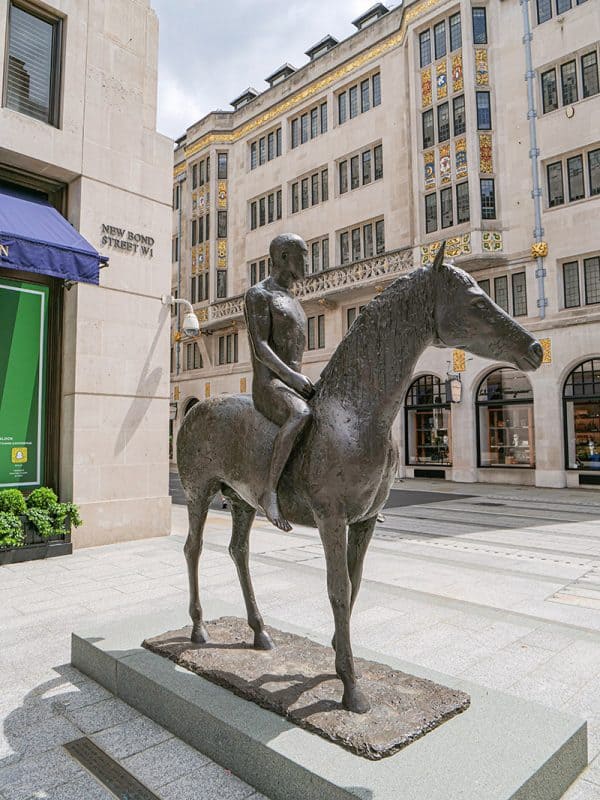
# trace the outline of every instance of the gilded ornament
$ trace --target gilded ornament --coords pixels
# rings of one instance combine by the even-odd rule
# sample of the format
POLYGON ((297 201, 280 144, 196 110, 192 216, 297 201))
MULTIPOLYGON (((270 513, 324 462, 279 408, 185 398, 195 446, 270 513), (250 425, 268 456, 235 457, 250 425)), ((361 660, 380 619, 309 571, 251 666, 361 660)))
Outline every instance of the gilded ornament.
POLYGON ((489 80, 488 55, 486 48, 475 48, 475 71, 476 85, 481 86, 489 86, 489 80))
POLYGON ((452 353, 452 369, 454 373, 461 373, 465 371, 466 367, 466 354, 464 350, 458 349, 454 349, 452 353))
POLYGON ((487 174, 493 173, 493 160, 492 139, 492 135, 481 133, 479 136, 480 164, 480 173, 487 174))
POLYGON ((424 178, 425 188, 427 189, 435 187, 436 182, 435 169, 435 154, 433 150, 425 152, 423 155, 424 163, 424 178))
POLYGON ((211 394, 211 387, 210 382, 206 382, 208 383, 205 383, 205 398, 210 398, 211 394))
POLYGON ((436 88, 437 86, 436 95, 438 100, 446 98, 448 93, 447 78, 447 67, 446 60, 445 58, 436 65, 436 88))
POLYGON ((217 205, 219 209, 227 209, 227 180, 220 180, 218 184, 217 205))
POLYGON ((456 175, 457 179, 465 177, 468 171, 466 143, 466 137, 461 137, 455 140, 455 159, 456 175))
POLYGON ((500 232, 488 231, 484 231, 482 234, 482 250, 489 252, 493 252, 502 251, 503 247, 502 235, 500 232))
POLYGON ((531 254, 532 258, 545 258, 548 254, 548 244, 542 241, 534 243, 531 247, 531 254))
POLYGON ((463 77, 462 54, 458 53, 452 57, 452 88, 454 93, 463 91, 463 77))
POLYGON ((427 67, 421 71, 421 84, 422 106, 424 109, 432 104, 432 87, 431 68, 427 67))
POLYGON ((439 158, 440 176, 441 184, 446 184, 451 182, 451 169, 450 148, 450 144, 440 146, 439 151, 439 158))
POLYGON ((543 350, 543 355, 542 364, 552 364, 552 353, 551 338, 543 338, 538 340, 543 350))
POLYGON ((245 377, 241 377, 243 378, 240 378, 240 393, 244 394, 245 393, 247 392, 247 380, 245 377))

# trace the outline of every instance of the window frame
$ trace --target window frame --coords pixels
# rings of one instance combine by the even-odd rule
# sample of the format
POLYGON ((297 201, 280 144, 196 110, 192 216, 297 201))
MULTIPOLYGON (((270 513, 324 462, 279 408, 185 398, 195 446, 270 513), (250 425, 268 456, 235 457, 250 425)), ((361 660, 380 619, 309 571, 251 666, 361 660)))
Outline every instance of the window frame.
POLYGON ((472 11, 473 44, 477 46, 478 45, 488 44, 487 13, 485 6, 473 6, 472 11), (483 19, 483 27, 478 31, 478 23, 476 24, 476 18, 483 19))

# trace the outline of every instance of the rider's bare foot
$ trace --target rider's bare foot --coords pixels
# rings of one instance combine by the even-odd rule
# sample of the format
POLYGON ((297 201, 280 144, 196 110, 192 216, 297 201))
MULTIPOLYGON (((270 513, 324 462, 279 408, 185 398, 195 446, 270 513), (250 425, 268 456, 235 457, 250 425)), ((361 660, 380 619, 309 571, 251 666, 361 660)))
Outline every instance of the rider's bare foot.
POLYGON ((292 527, 282 514, 279 508, 278 500, 276 492, 267 490, 262 496, 260 500, 260 503, 269 521, 279 529, 285 532, 291 531, 292 527))

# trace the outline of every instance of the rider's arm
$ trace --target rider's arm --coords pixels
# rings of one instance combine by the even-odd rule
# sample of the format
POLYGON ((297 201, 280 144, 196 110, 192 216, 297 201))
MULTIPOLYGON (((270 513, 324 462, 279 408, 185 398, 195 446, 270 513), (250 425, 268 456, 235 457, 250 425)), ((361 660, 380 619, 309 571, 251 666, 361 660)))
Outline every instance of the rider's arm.
POLYGON ((269 344, 269 340, 271 332, 271 315, 268 300, 260 289, 251 288, 245 295, 245 314, 250 343, 256 358, 287 385, 297 390, 295 384, 299 375, 282 361, 269 344))

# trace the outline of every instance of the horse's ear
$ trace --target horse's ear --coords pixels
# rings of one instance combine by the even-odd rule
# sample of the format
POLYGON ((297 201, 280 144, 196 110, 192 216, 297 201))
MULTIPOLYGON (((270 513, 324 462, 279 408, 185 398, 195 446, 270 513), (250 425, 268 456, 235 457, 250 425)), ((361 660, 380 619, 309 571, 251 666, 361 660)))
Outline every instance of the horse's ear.
POLYGON ((440 270, 443 266, 443 262, 445 251, 446 241, 444 240, 441 244, 436 254, 432 267, 434 271, 440 270))

